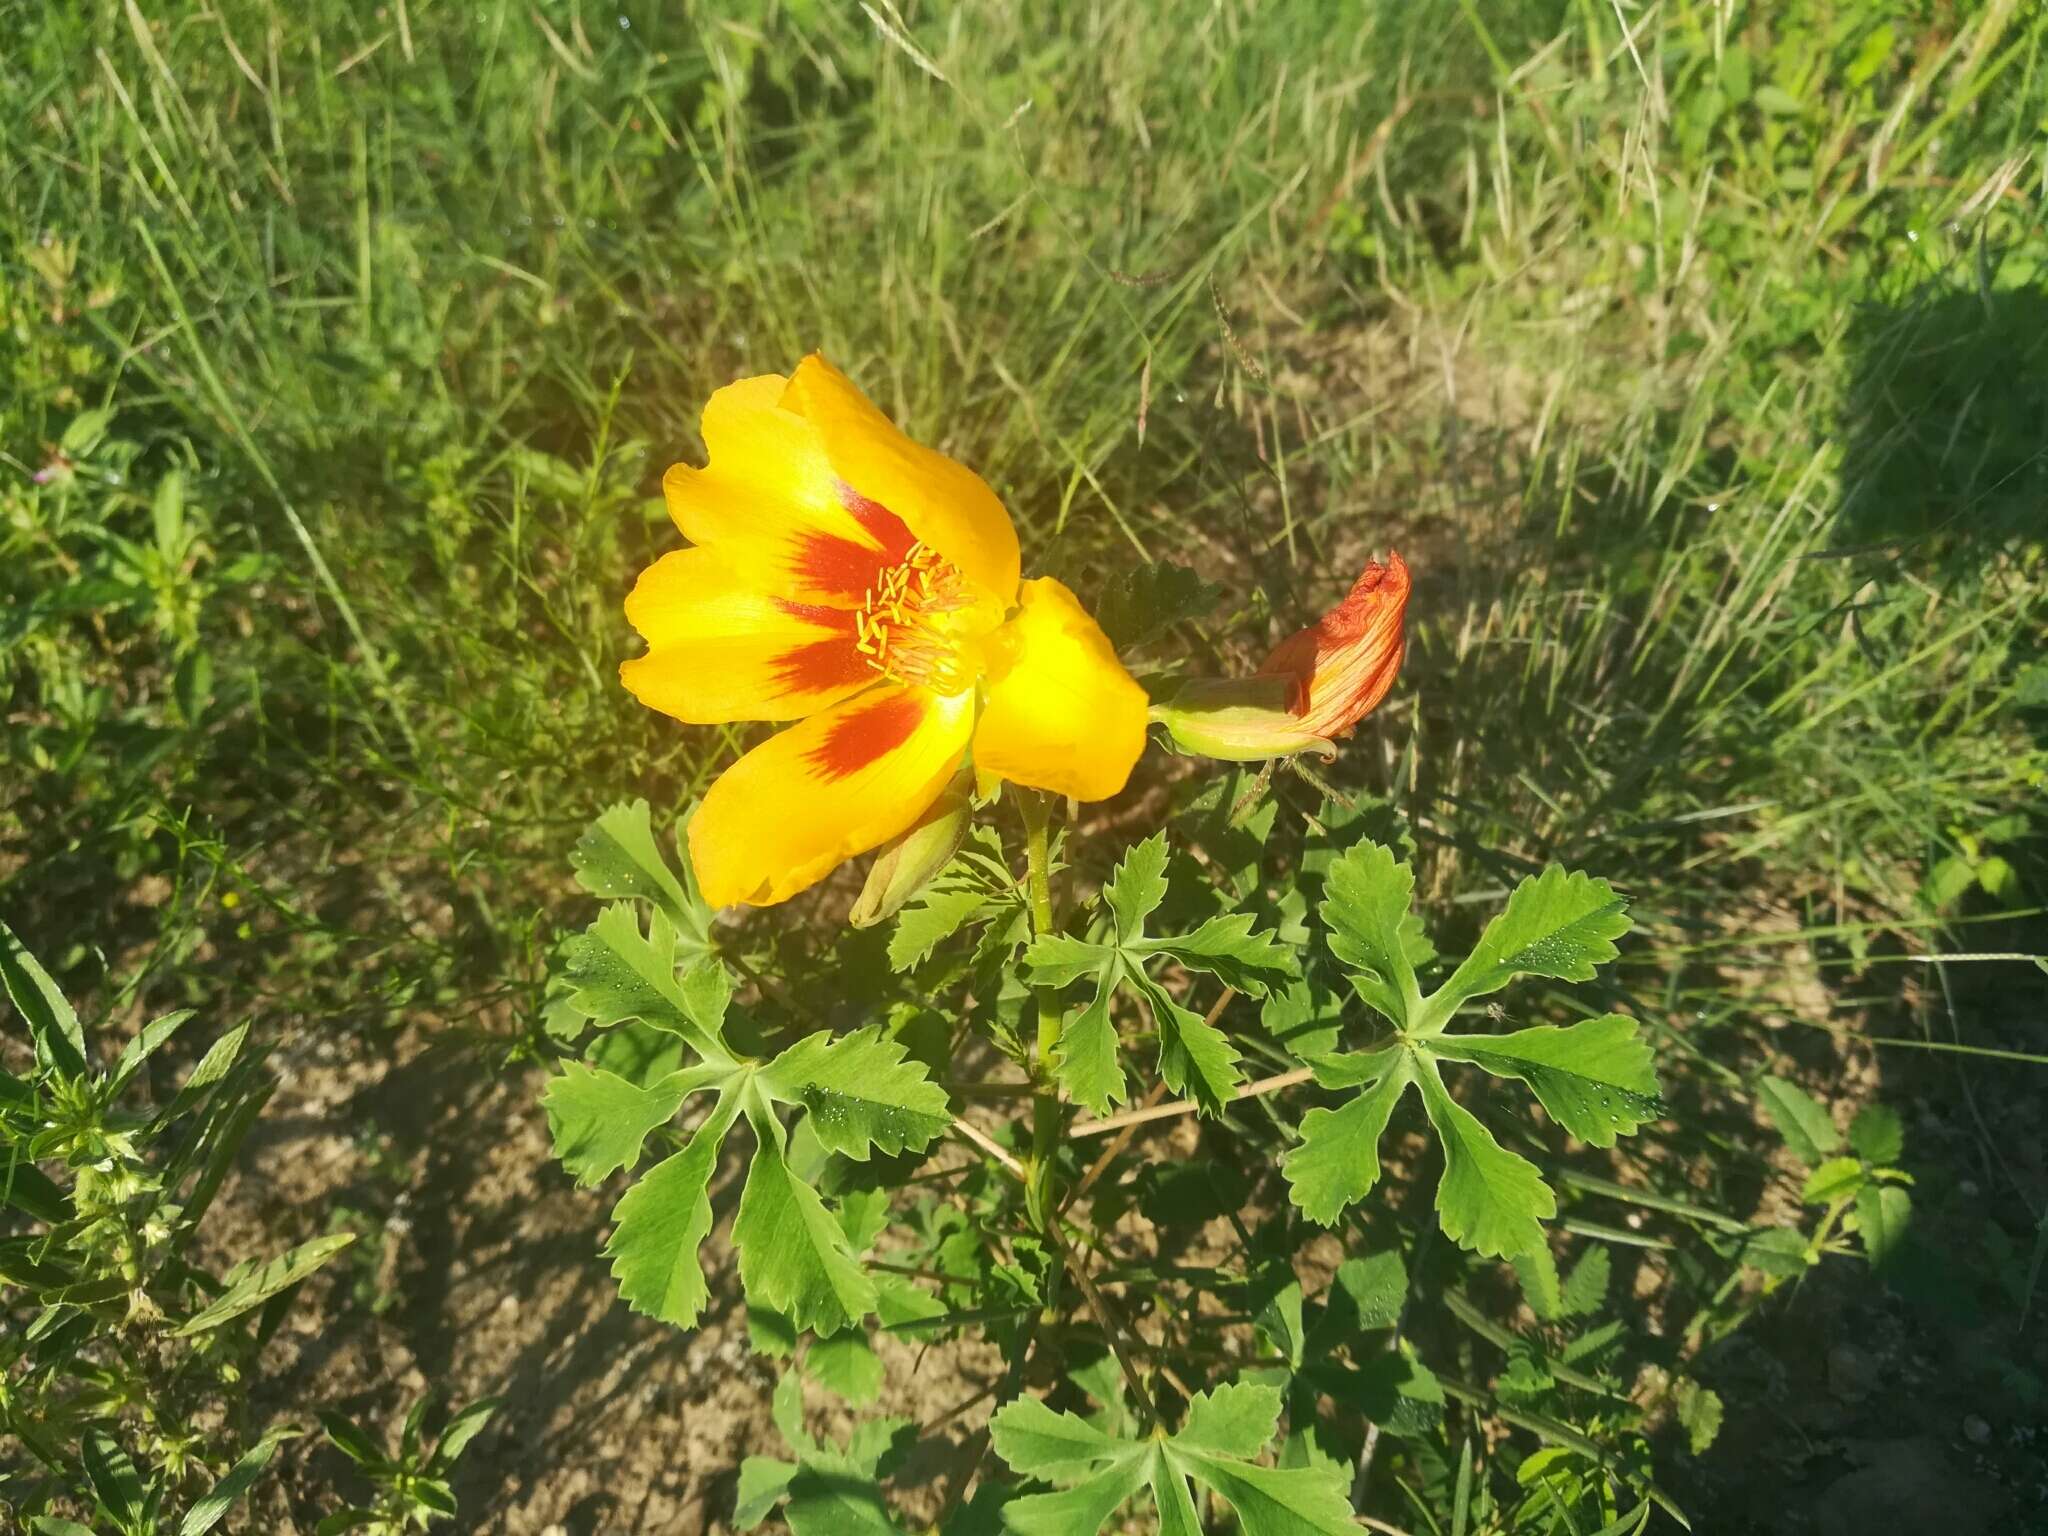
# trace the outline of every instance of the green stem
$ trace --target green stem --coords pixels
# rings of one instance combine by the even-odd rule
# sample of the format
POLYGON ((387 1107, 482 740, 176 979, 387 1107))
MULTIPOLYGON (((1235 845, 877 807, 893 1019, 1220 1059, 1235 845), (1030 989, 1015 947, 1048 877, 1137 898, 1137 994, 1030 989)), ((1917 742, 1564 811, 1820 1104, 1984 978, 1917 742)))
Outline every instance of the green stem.
MULTIPOLYGON (((1033 1147, 1027 1169, 1027 1208, 1043 1226, 1051 1208, 1046 1198, 1053 1158, 1064 1116, 1052 1070, 1064 1023, 1058 989, 1043 985, 1036 989, 1037 1025, 1034 1055, 1029 1067, 1035 1090, 1033 1100, 1033 1147)), ((1056 930, 1050 883, 1050 841, 1051 797, 1037 791, 1019 790, 1027 841, 1027 891, 1034 937, 1046 937, 1056 930)))

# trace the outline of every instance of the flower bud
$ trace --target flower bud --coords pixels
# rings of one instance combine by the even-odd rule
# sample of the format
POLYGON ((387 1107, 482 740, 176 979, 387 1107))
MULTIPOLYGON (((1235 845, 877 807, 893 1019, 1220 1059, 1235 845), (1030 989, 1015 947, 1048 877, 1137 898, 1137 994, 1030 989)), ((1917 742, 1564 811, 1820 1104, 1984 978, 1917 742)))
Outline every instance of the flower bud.
POLYGON ((864 887, 848 918, 853 927, 870 927, 893 915, 935 877, 951 860, 964 841, 971 821, 973 769, 964 767, 916 823, 877 852, 864 887))
POLYGON ((1326 758, 1335 757, 1334 743, 1383 700, 1397 675, 1405 650, 1404 621, 1411 574, 1397 553, 1384 564, 1370 561, 1343 601, 1309 626, 1281 642, 1251 678, 1191 680, 1152 708, 1150 718, 1165 725, 1174 743, 1186 752, 1234 761, 1251 761, 1313 751, 1326 758))
POLYGON ((1286 707, 1291 689, 1285 678, 1256 676, 1242 679, 1199 679, 1183 683, 1176 692, 1151 707, 1150 720, 1163 724, 1176 747, 1185 753, 1231 761, 1256 761, 1310 751, 1328 760, 1336 755, 1334 743, 1308 729, 1286 707))

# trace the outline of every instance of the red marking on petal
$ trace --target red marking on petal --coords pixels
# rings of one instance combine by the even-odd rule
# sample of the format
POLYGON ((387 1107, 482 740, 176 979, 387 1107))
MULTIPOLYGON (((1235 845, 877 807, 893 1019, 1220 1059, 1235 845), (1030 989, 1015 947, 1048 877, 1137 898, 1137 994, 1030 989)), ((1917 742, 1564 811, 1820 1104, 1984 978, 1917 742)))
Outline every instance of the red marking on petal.
POLYGON ((790 648, 773 661, 777 684, 790 693, 825 693, 849 684, 873 681, 875 671, 857 647, 856 612, 851 610, 774 598, 777 608, 789 615, 830 632, 828 636, 790 648))
POLYGON ((807 754, 809 762, 828 780, 848 777, 871 765, 909 739, 924 719, 926 707, 913 695, 898 692, 855 707, 832 723, 824 740, 807 754))
POLYGON ((883 570, 895 563, 886 553, 834 535, 810 532, 801 535, 792 563, 795 573, 808 588, 857 600, 877 585, 883 570))
POLYGON ((878 674, 857 649, 850 636, 817 642, 790 650, 777 657, 774 663, 776 682, 789 693, 825 693, 844 686, 874 680, 878 674))
POLYGON ((838 486, 841 502, 855 519, 881 546, 889 564, 897 564, 907 557, 916 540, 902 520, 885 506, 863 496, 843 481, 838 486))
POLYGON ((782 613, 822 628, 853 633, 855 623, 852 611, 831 605, 811 603, 777 597, 770 599, 782 613))

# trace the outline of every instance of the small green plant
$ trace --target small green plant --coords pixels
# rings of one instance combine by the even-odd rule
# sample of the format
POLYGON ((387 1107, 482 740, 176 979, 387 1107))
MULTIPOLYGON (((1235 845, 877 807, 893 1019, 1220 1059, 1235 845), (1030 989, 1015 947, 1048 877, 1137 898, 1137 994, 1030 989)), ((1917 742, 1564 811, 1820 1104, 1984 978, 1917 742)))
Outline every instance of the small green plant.
POLYGON ((1363 838, 1318 861, 1313 927, 1292 880, 1251 880, 1242 898, 1157 833, 1124 853, 1094 899, 1066 906, 1049 894, 1054 874, 1082 853, 1042 832, 1045 808, 1023 792, 1026 869, 1006 866, 1001 839, 981 840, 898 916, 889 958, 910 991, 930 997, 843 1034, 803 1029, 770 989, 742 1008, 728 972, 757 967, 662 854, 644 802, 608 811, 577 846, 578 879, 610 905, 563 949, 560 1040, 585 1042, 544 1096, 558 1156, 581 1183, 596 1183, 666 1148, 617 1203, 607 1250, 626 1302, 664 1321, 693 1326, 709 1299, 697 1250, 714 1226, 708 1190, 724 1138, 744 1118, 755 1143, 732 1231, 757 1348, 786 1357, 813 1337, 776 1401, 796 1462, 748 1461, 739 1511, 748 1524, 782 1501, 791 1530, 809 1536, 857 1505, 876 1531, 897 1529, 881 1479, 901 1458, 902 1422, 863 1424, 845 1449, 826 1448, 801 1429, 804 1380, 855 1403, 872 1400, 882 1378, 875 1331, 921 1340, 983 1330, 1013 1361, 991 1442, 1019 1482, 985 1485, 966 1511, 1001 1505, 1008 1530, 1091 1532, 1141 1490, 1164 1530, 1198 1530, 1204 1499, 1221 1498, 1250 1534, 1352 1530, 1350 1482, 1361 1426, 1426 1443, 1442 1435, 1447 1399, 1473 1400, 1552 1441, 1554 1454, 1523 1471, 1532 1508, 1611 1521, 1668 1500, 1649 1477, 1645 1421, 1612 1371, 1626 1340, 1600 1313, 1609 1267, 1596 1247, 1560 1281, 1545 1226, 1558 1200, 1496 1104, 1483 1117, 1453 1092, 1457 1067, 1523 1083, 1555 1124, 1583 1144, 1606 1149, 1662 1112, 1651 1052, 1635 1019, 1617 1013, 1490 1031, 1480 1001, 1518 982, 1589 983, 1629 926, 1625 901, 1603 882, 1554 867, 1523 880, 1463 959, 1441 962, 1412 907, 1413 873, 1389 847, 1363 838), (1381 1144, 1411 1086, 1441 1153, 1434 1226, 1402 1239, 1351 1214, 1382 1178, 1381 1144), (1492 1393, 1441 1377, 1413 1347, 1408 1263, 1427 1260, 1431 1229, 1471 1256, 1432 1261, 1441 1305, 1507 1359, 1492 1393), (1105 1166, 1126 1192, 1181 1183, 1176 1199, 1139 1198, 1150 1253, 1183 1252, 1205 1220, 1224 1217, 1250 1246, 1235 1263, 1182 1266, 1113 1256, 1102 1226, 1134 1211, 1129 1193, 1093 1192, 1105 1166), (1592 1322, 1556 1337, 1501 1330, 1443 1281, 1486 1257, 1513 1260, 1539 1320, 1592 1322), (1213 1123, 1195 1166, 1176 1170, 1121 1154, 1129 1131, 1162 1115, 1213 1123), (1296 1278, 1304 1247, 1331 1226, 1351 1253, 1320 1295, 1296 1278), (1070 1362, 1075 1406, 1016 1393, 1039 1360, 1070 1362), (1215 1304, 1243 1337, 1217 1354, 1189 1324, 1215 1304), (1148 1045, 1154 1082, 1141 1111, 1117 1114, 1144 1076, 1148 1045), (1021 1097, 1032 1113, 1008 1124, 985 1108, 1021 1097), (1287 1059, 1300 1063, 1254 1082, 1243 1063, 1287 1059), (1264 1187, 1307 1218, 1255 1210, 1264 1187), (933 1161, 948 1142, 975 1154, 967 1164, 933 1161), (955 1013, 916 979, 959 990, 955 1013), (1233 1029, 1230 1004, 1255 1005, 1233 1029))
POLYGON ((1807 1170, 1801 1191, 1802 1204, 1821 1213, 1796 1255, 1800 1270, 1819 1263, 1825 1255, 1858 1252, 1873 1266, 1884 1270, 1904 1257, 1912 1217, 1911 1176, 1897 1165, 1904 1149, 1903 1127, 1897 1112, 1880 1103, 1859 1109, 1845 1139, 1825 1106, 1795 1084, 1778 1077, 1764 1077, 1757 1088, 1759 1102, 1784 1139, 1788 1151, 1807 1170))
POLYGON ((323 1517, 315 1528, 317 1536, 360 1530, 370 1536, 401 1536, 458 1513, 449 1478, 458 1459, 502 1404, 498 1398, 479 1399, 454 1413, 429 1444, 422 1431, 432 1397, 421 1397, 409 1411, 401 1427, 397 1452, 389 1455, 359 1423, 332 1409, 319 1416, 327 1440, 355 1464, 376 1490, 369 1505, 344 1507, 323 1517))
POLYGON ((353 1240, 348 1234, 321 1237, 215 1277, 193 1263, 192 1239, 274 1086, 246 1023, 215 1040, 167 1101, 148 1106, 143 1091, 146 1066, 192 1017, 181 1011, 145 1023, 108 1067, 96 1066, 92 1039, 47 973, 4 924, 0 924, 0 982, 25 1033, 26 1071, 0 1074, 0 1194, 9 1226, 0 1241, 0 1423, 30 1461, 7 1467, 9 1503, 46 1536, 81 1531, 75 1513, 126 1536, 208 1531, 255 1485, 292 1426, 252 1435, 246 1409, 255 1353, 280 1324, 297 1286, 353 1240))

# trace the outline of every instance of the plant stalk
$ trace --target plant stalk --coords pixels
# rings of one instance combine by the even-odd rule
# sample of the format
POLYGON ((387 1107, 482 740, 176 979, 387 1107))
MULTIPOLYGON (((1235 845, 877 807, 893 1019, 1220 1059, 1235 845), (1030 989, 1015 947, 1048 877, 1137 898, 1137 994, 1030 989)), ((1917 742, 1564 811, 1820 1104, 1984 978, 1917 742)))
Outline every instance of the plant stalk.
MULTIPOLYGON (((1036 989, 1037 1024, 1035 1046, 1029 1068, 1033 1083, 1033 1138, 1026 1179, 1027 1209, 1042 1228, 1048 1223, 1050 1208, 1047 1198, 1050 1175, 1064 1114, 1053 1072, 1064 1020, 1058 989, 1043 985, 1036 989)), ((1050 883, 1050 839, 1051 797, 1039 791, 1019 791, 1027 844, 1027 893, 1034 937, 1046 937, 1056 930, 1050 883)))

